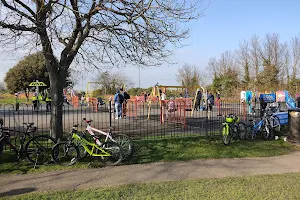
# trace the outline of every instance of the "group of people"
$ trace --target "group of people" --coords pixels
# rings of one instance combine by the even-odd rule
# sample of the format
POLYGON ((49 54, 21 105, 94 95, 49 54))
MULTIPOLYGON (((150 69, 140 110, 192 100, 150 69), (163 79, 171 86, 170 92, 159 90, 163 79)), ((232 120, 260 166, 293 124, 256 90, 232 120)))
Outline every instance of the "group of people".
MULTIPOLYGON (((45 101, 46 103, 46 112, 51 112, 51 99, 50 90, 48 89, 41 93, 34 92, 31 98, 33 106, 33 110, 36 111, 40 110, 39 109, 40 100, 41 101, 45 101)), ((19 94, 20 93, 15 93, 15 111, 16 113, 19 112, 20 105, 19 94)))
MULTIPOLYGON (((207 91, 206 98, 206 102, 205 104, 205 102, 203 98, 205 98, 205 97, 200 90, 198 90, 196 98, 195 106, 194 110, 198 111, 199 109, 200 111, 202 104, 204 110, 209 109, 207 110, 212 111, 213 106, 215 103, 215 98, 213 94, 209 91, 207 91), (207 106, 206 108, 206 104, 207 103, 207 106), (203 99, 203 104, 202 102, 203 99)), ((218 101, 220 98, 220 93, 218 92, 216 93, 218 101)))
POLYGON ((33 105, 33 107, 34 111, 38 111, 39 109, 40 100, 41 101, 45 101, 46 103, 46 112, 51 112, 52 109, 51 106, 52 99, 51 98, 50 89, 48 89, 43 92, 38 94, 37 92, 34 92, 32 98, 31 98, 33 105))
POLYGON ((123 88, 118 89, 120 90, 116 90, 116 94, 114 95, 115 113, 115 119, 121 119, 122 117, 126 117, 127 101, 129 98, 130 100, 130 96, 125 90, 124 92, 123 88))

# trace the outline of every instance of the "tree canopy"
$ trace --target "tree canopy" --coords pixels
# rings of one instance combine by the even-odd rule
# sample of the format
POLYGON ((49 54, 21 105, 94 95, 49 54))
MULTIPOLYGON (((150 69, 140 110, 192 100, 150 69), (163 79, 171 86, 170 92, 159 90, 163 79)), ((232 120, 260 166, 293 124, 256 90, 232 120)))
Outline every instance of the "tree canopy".
POLYGON ((26 56, 16 65, 8 71, 4 79, 8 90, 12 92, 26 91, 27 88, 29 88, 29 84, 34 81, 39 80, 37 81, 43 82, 49 86, 50 84, 49 75, 48 75, 44 57, 42 53, 43 52, 38 52, 38 53, 26 56))
MULTIPOLYGON (((13 93, 21 91, 26 91, 27 88, 30 88, 29 84, 37 80, 40 82, 44 82, 47 86, 48 87, 50 87, 50 83, 49 74, 47 71, 45 58, 42 52, 37 53, 26 56, 16 65, 8 71, 6 75, 4 80, 6 84, 8 90, 13 93)), ((65 87, 72 87, 73 83, 72 79, 73 79, 71 75, 73 71, 69 70, 68 74, 65 81, 65 87)))

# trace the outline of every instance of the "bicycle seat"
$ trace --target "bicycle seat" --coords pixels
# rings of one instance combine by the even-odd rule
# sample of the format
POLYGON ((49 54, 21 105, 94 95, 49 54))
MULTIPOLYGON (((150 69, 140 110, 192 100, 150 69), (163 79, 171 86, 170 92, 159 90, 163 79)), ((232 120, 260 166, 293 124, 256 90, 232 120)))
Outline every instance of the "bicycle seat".
POLYGON ((24 123, 22 124, 28 127, 30 127, 35 124, 33 123, 24 123))
POLYGON ((250 122, 253 122, 255 120, 253 119, 249 119, 250 122))
POLYGON ((91 123, 93 121, 91 120, 85 120, 86 123, 91 123))

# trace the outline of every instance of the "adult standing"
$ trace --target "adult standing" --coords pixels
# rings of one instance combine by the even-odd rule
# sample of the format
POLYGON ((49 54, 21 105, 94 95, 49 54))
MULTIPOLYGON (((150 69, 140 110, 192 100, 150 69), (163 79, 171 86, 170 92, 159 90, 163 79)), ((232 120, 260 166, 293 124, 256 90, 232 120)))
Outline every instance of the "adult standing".
POLYGON ((261 94, 260 97, 260 117, 262 118, 264 114, 265 110, 267 106, 267 104, 264 100, 263 98, 263 94, 261 94))
POLYGON ((122 109, 123 117, 126 117, 127 109, 127 102, 130 98, 130 96, 124 89, 124 92, 122 88, 120 89, 122 96, 123 94, 123 98, 124 100, 122 105, 122 109))
POLYGON ((194 110, 198 111, 198 108, 200 111, 200 107, 202 96, 202 94, 200 90, 198 90, 197 93, 196 99, 195 106, 194 110))
POLYGON ((122 118, 122 105, 124 101, 124 98, 122 94, 121 94, 119 90, 117 90, 115 95, 114 97, 115 109, 116 113, 115 118, 116 119, 122 118))
POLYGON ((18 93, 15 93, 15 108, 16 106, 15 112, 17 113, 19 110, 19 102, 18 93))
POLYGON ((51 96, 49 91, 47 90, 45 93, 46 108, 46 112, 51 112, 52 108, 51 110, 51 103, 52 101, 51 96))
POLYGON ((31 99, 32 99, 33 107, 34 111, 38 110, 37 109, 37 107, 38 101, 37 94, 35 91, 34 93, 31 99))
POLYGON ((208 106, 209 111, 212 111, 212 108, 214 104, 214 96, 210 91, 207 96, 207 100, 208 106))
POLYGON ((166 96, 165 92, 162 92, 161 96, 161 100, 166 100, 166 96))

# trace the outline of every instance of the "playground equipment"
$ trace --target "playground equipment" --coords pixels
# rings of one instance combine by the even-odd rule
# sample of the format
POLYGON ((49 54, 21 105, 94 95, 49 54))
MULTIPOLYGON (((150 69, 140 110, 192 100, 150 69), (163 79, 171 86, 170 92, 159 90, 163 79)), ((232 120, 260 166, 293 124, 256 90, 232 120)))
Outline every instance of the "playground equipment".
POLYGON ((34 82, 32 82, 28 85, 32 87, 36 87, 36 92, 39 97, 39 87, 44 86, 44 87, 47 86, 44 82, 40 82, 37 80, 34 82))
MULTIPOLYGON (((148 98, 148 115, 147 119, 151 118, 150 117, 151 109, 152 102, 153 103, 159 102, 160 106, 162 106, 161 95, 161 93, 166 93, 167 89, 169 88, 176 89, 176 90, 180 89, 182 90, 181 94, 182 93, 184 88, 187 95, 187 88, 184 86, 170 86, 156 85, 154 86, 153 87, 152 92, 151 92, 149 97, 148 98)), ((186 101, 185 106, 185 110, 187 110, 191 111, 192 109, 192 99, 190 98, 183 98, 182 102, 183 101, 186 101)), ((173 96, 174 98, 174 95, 173 96)))
MULTIPOLYGON (((89 88, 91 84, 95 84, 102 85, 102 83, 98 82, 88 82, 87 84, 86 91, 86 95, 87 99, 89 97, 91 97, 91 92, 89 92, 89 88)), ((105 93, 106 95, 106 90, 105 93)))
POLYGON ((207 104, 207 90, 206 92, 205 88, 199 86, 196 91, 192 106, 191 115, 192 117, 193 115, 193 113, 195 108, 196 102, 198 91, 201 91, 202 89, 202 98, 206 106, 207 104))

